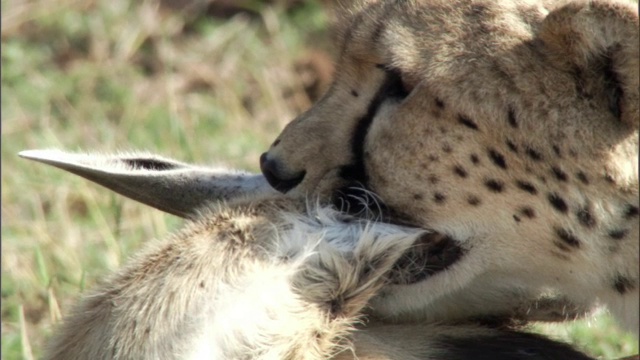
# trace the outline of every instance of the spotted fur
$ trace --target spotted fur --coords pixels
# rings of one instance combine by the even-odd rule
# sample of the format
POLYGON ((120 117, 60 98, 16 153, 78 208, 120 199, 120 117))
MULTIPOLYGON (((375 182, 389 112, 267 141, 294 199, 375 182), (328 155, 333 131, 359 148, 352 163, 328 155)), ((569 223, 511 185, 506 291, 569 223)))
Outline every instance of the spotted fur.
MULTIPOLYGON (((61 326, 57 326, 43 358, 64 360, 87 359, 387 359, 403 360, 424 359, 476 359, 478 354, 496 359, 568 358, 590 359, 569 346, 535 335, 507 328, 496 329, 471 321, 454 324, 394 324, 367 316, 368 301, 388 284, 412 276, 421 276, 425 271, 412 263, 416 256, 427 260, 430 268, 445 267, 450 262, 441 256, 457 258, 459 250, 450 240, 422 230, 350 216, 332 207, 284 197, 269 188, 264 178, 250 174, 197 167, 159 157, 137 154, 109 156, 70 154, 57 151, 27 151, 22 156, 56 166, 92 180, 139 201, 192 219, 185 229, 162 241, 151 243, 125 266, 82 297, 66 314, 61 326), (163 190, 165 196, 154 196, 163 190)), ((621 275, 615 282, 619 291, 626 291, 629 282, 621 275)))
POLYGON ((626 329, 637 331, 639 325, 638 128, 640 122, 638 8, 627 1, 583 0, 551 2, 540 1, 427 0, 365 2, 344 20, 344 29, 340 38, 336 78, 330 90, 316 105, 289 124, 263 158, 263 171, 272 184, 298 176, 298 182, 282 190, 292 198, 311 195, 331 199, 358 185, 375 194, 391 218, 453 238, 466 253, 452 265, 417 282, 387 287, 372 302, 372 312, 382 317, 402 320, 420 318, 430 321, 489 314, 512 316, 518 302, 548 291, 568 297, 577 308, 588 309, 604 303, 626 329), (393 77, 400 80, 403 91, 388 92, 393 77), (361 95, 355 100, 344 95, 352 89, 361 95), (357 173, 341 173, 342 168, 359 168, 357 173))

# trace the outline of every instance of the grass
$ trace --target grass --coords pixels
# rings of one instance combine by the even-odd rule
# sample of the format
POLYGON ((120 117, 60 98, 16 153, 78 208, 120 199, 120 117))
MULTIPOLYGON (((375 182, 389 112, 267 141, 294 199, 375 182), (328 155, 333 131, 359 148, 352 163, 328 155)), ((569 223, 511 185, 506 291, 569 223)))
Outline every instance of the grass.
MULTIPOLYGON (((130 149, 144 149, 188 162, 225 165, 257 171, 257 158, 290 119, 313 103, 304 89, 306 80, 295 70, 310 49, 308 45, 326 37, 326 18, 319 5, 310 1, 290 11, 252 1, 256 15, 240 14, 224 20, 203 16, 186 16, 166 10, 154 1, 47 0, 32 2, 3 0, 2 5, 2 290, 2 359, 38 358, 54 324, 83 290, 92 286, 104 275, 118 268, 144 241, 164 236, 181 225, 180 220, 125 199, 77 177, 18 158, 16 153, 26 149, 57 148, 111 152, 130 149)), ((589 325, 583 322, 538 330, 572 342, 598 357, 609 358, 638 353, 638 340, 619 332, 606 316, 589 325)))

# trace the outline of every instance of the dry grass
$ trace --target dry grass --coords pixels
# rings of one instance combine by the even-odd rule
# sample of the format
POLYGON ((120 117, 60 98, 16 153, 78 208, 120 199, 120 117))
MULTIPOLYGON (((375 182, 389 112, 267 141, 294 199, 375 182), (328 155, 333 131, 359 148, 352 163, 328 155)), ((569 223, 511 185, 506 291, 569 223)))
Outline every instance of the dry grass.
POLYGON ((257 170, 257 158, 287 122, 311 104, 303 88, 303 82, 294 70, 296 60, 305 52, 304 41, 324 27, 324 20, 316 5, 304 6, 286 15, 276 8, 264 7, 259 16, 252 18, 242 14, 226 20, 199 18, 186 20, 178 14, 164 12, 154 1, 81 1, 50 0, 37 2, 2 1, 2 238, 2 352, 5 359, 28 358, 29 346, 37 356, 52 325, 59 319, 61 311, 86 287, 90 287, 104 274, 117 268, 142 241, 164 236, 180 224, 179 220, 124 199, 92 184, 59 171, 16 158, 17 152, 24 149, 57 147, 72 150, 90 149, 107 152, 130 149, 145 149, 186 161, 230 166, 257 170), (303 21, 307 30, 303 33, 296 31, 303 21))
MULTIPOLYGON (((305 78, 295 71, 298 60, 323 36, 326 20, 318 5, 310 2, 286 13, 279 7, 257 6, 257 16, 238 15, 227 19, 213 19, 204 15, 186 18, 174 12, 165 12, 154 0, 48 0, 36 1, 2 0, 2 359, 37 358, 55 322, 83 289, 90 287, 103 275, 117 268, 145 240, 162 237, 180 225, 180 220, 119 197, 99 187, 55 169, 16 158, 19 150, 55 147, 71 150, 92 150, 108 152, 130 149, 144 149, 186 161, 257 170, 257 158, 286 123, 312 103, 304 90, 305 78)), ((583 323, 552 332, 588 347, 590 352, 608 358, 638 352, 637 339, 625 338, 605 319, 590 331, 583 323)))

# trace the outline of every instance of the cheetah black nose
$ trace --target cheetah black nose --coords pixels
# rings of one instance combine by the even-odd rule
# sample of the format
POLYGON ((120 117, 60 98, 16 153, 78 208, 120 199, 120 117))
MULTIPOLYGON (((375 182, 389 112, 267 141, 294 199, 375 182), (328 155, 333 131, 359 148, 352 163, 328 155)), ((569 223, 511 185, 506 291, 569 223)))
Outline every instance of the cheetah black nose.
POLYGON ((306 170, 291 176, 284 174, 277 160, 273 159, 268 159, 268 153, 263 153, 260 157, 260 167, 263 174, 270 185, 278 191, 285 193, 297 186, 303 179, 306 173, 306 170))

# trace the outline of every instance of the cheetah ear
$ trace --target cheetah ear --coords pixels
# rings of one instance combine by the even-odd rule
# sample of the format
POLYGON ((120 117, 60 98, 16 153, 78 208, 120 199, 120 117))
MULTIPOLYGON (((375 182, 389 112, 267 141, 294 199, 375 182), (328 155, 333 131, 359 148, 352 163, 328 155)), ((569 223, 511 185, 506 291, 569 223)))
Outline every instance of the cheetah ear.
POLYGON ((573 2, 552 11, 543 22, 539 36, 549 50, 550 59, 565 69, 587 76, 596 72, 605 77, 603 81, 611 112, 623 122, 637 130, 640 124, 639 97, 640 60, 639 49, 639 22, 637 5, 628 1, 612 2, 603 0, 573 2))
POLYGON ((194 166, 153 155, 137 153, 118 155, 102 155, 69 153, 57 150, 31 150, 20 152, 19 156, 57 167, 75 174, 97 183, 129 198, 177 216, 188 218, 197 214, 198 209, 211 202, 218 201, 231 200, 242 197, 276 194, 261 174, 257 175, 224 169, 217 169, 194 166))

